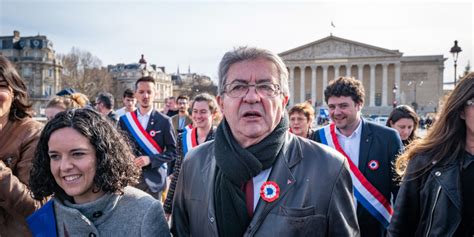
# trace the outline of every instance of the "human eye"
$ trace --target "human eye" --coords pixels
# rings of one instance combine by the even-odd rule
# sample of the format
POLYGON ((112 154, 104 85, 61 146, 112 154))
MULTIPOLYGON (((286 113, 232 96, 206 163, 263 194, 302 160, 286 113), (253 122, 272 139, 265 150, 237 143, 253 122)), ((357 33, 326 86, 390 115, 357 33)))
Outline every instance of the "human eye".
POLYGON ((230 91, 239 91, 244 90, 249 87, 247 86, 249 85, 243 84, 237 83, 239 84, 234 84, 230 85, 230 91))
POLYGON ((56 161, 60 159, 60 156, 58 154, 54 153, 50 154, 49 153, 49 158, 54 161, 56 161))
POLYGON ((72 155, 72 157, 76 158, 80 158, 84 156, 86 153, 81 151, 76 151, 78 152, 73 152, 72 155))

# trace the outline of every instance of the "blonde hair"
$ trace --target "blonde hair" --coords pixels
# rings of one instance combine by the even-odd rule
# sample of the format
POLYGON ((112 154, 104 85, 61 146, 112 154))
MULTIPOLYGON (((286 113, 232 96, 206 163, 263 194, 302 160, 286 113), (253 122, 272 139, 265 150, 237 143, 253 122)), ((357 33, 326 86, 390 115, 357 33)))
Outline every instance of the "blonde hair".
POLYGON ((87 96, 81 93, 74 93, 70 95, 61 96, 57 96, 51 99, 48 103, 46 107, 46 108, 50 108, 54 107, 61 108, 65 110, 82 108, 86 107, 89 103, 87 96))

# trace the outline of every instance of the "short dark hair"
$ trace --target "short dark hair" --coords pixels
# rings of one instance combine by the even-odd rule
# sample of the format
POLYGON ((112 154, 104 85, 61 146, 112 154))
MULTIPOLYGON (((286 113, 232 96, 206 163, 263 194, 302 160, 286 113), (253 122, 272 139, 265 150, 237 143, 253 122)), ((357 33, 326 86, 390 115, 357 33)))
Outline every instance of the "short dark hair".
POLYGON ((189 97, 185 95, 181 95, 177 97, 179 98, 176 99, 176 101, 183 100, 188 100, 189 102, 189 97))
POLYGON ((126 97, 130 98, 134 98, 134 93, 132 89, 128 88, 123 92, 123 98, 128 98, 126 97))
POLYGON ((195 96, 193 101, 192 104, 191 108, 193 108, 195 102, 204 101, 205 101, 208 103, 211 114, 215 114, 213 113, 217 112, 218 106, 215 97, 207 93, 202 93, 195 96))
POLYGON ((119 133, 115 127, 105 118, 95 111, 88 109, 74 109, 59 113, 50 121, 45 126, 40 136, 33 161, 29 182, 31 190, 35 199, 40 200, 53 194, 57 197, 63 200, 72 200, 56 182, 50 170, 50 158, 48 153, 49 149, 48 143, 52 133, 62 128, 72 128, 87 138, 96 150, 96 171, 94 179, 94 185, 99 189, 105 192, 116 193, 123 193, 125 186, 137 184, 139 175, 139 170, 130 157, 134 157, 129 142, 124 135, 119 133))
POLYGON ((22 120, 28 117, 31 117, 33 113, 32 106, 29 100, 27 91, 27 87, 14 66, 6 57, 0 55, 0 77, 4 79, 7 83, 9 87, 13 89, 13 95, 12 102, 8 118, 11 121, 15 121, 22 120))
POLYGON ((114 98, 112 94, 107 92, 100 92, 97 97, 97 101, 101 102, 107 109, 112 109, 114 105, 114 98))
POLYGON ((155 79, 153 77, 149 76, 144 76, 146 77, 142 77, 137 80, 135 84, 135 89, 137 89, 138 83, 143 82, 150 82, 156 85, 155 79))
POLYGON ((324 92, 325 100, 328 104, 328 99, 333 96, 338 97, 344 96, 351 97, 354 102, 363 105, 364 101, 365 93, 364 88, 361 82, 352 77, 339 77, 339 78, 332 80, 326 88, 324 92))

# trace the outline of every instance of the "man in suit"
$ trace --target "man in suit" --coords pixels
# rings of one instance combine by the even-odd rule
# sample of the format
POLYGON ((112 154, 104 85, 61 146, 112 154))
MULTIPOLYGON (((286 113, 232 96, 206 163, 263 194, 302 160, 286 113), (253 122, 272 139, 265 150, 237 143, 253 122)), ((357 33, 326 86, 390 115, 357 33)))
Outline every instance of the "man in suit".
POLYGON ((354 181, 354 192, 356 201, 357 215, 362 237, 380 237, 386 235, 386 228, 390 220, 392 211, 391 202, 396 196, 399 187, 394 180, 395 176, 393 165, 396 158, 402 148, 401 140, 396 130, 366 121, 361 117, 361 110, 363 106, 365 93, 362 83, 354 78, 341 77, 332 81, 325 90, 324 94, 329 110, 329 114, 332 120, 331 124, 320 129, 314 133, 313 140, 326 144, 336 149, 346 156, 351 165, 351 174, 354 181))
POLYGON ((175 159, 176 153, 176 140, 170 118, 162 114, 153 108, 153 103, 156 93, 156 89, 155 80, 150 76, 139 78, 135 84, 135 94, 138 104, 138 108, 133 112, 129 112, 120 118, 119 122, 121 129, 127 133, 130 139, 134 143, 135 164, 142 168, 142 174, 137 188, 142 189, 157 199, 161 200, 161 192, 165 189, 166 185, 167 164, 175 159))
POLYGON ((181 95, 177 97, 178 110, 178 114, 171 117, 173 126, 175 128, 176 134, 177 134, 181 133, 186 126, 190 124, 192 124, 192 120, 190 116, 188 111, 189 109, 189 99, 187 96, 181 95))
POLYGON ((335 150, 289 133, 289 123, 285 108, 289 98, 288 73, 285 65, 279 56, 267 50, 256 48, 240 47, 226 53, 219 66, 219 93, 217 100, 225 117, 216 130, 214 141, 206 142, 188 152, 180 173, 173 204, 172 223, 172 233, 176 236, 352 236, 360 236, 352 196, 352 185, 346 161, 335 150))

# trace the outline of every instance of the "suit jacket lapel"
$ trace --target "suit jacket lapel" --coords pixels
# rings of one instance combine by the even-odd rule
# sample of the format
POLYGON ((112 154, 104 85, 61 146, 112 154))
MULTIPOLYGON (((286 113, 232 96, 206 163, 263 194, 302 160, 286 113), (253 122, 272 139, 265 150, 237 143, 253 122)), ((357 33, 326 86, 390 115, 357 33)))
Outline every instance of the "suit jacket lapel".
POLYGON ((362 129, 360 145, 359 161, 358 168, 364 175, 367 167, 369 157, 369 153, 372 142, 372 131, 370 130, 370 126, 368 125, 364 119, 361 120, 362 124, 362 129))
POLYGON ((254 215, 251 222, 249 226, 253 229, 258 229, 261 224, 270 211, 277 205, 294 186, 296 180, 290 169, 291 164, 296 164, 301 158, 301 151, 298 149, 300 145, 291 147, 293 149, 288 149, 290 144, 291 143, 297 143, 292 141, 297 140, 291 135, 289 135, 282 150, 279 154, 279 156, 275 162, 270 175, 267 181, 272 181, 276 182, 280 189, 279 198, 273 202, 269 203, 260 198, 257 206, 254 212, 254 215))
POLYGON ((149 131, 152 130, 153 126, 155 123, 155 115, 156 111, 154 110, 152 110, 147 126, 145 129, 147 132, 151 132, 149 131))

